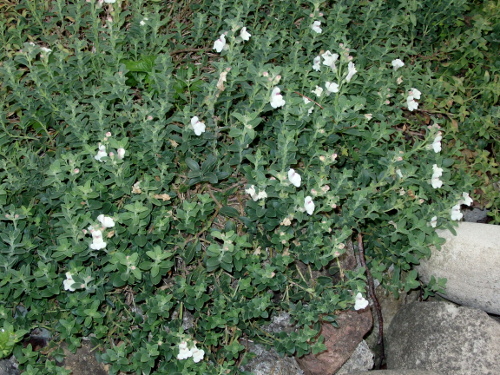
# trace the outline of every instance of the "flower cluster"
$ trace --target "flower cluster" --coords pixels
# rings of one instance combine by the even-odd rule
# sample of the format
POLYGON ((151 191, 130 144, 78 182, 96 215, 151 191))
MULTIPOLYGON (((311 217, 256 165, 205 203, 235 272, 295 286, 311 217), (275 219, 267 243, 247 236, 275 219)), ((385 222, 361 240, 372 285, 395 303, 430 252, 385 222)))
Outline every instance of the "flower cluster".
POLYGON ((413 111, 418 108, 418 104, 420 104, 414 100, 416 99, 419 100, 421 96, 421 92, 418 89, 412 88, 407 97, 407 106, 410 111, 413 111))
MULTIPOLYGON (((114 152, 109 152, 109 155, 106 149, 106 145, 102 143, 98 143, 98 149, 97 153, 94 157, 94 159, 100 162, 104 162, 103 157, 108 157, 112 160, 114 158, 115 154, 114 152)), ((123 160, 125 156, 126 150, 122 147, 121 147, 116 150, 116 155, 118 159, 123 160)), ((105 137, 104 139, 105 143, 111 135, 111 132, 107 132, 105 137)))
MULTIPOLYGON (((321 65, 329 66, 333 72, 337 72, 337 68, 336 64, 339 59, 340 55, 337 53, 333 53, 328 50, 320 55, 314 57, 312 66, 313 70, 317 71, 321 71, 321 65), (323 63, 320 62, 323 57, 323 63)), ((347 68, 347 73, 343 80, 348 83, 357 72, 355 65, 352 61, 352 56, 349 55, 349 49, 344 47, 342 43, 338 46, 343 50, 343 58, 348 61, 347 68)), ((324 86, 326 90, 326 95, 330 95, 332 93, 339 93, 339 84, 335 82, 326 81, 324 86)), ((323 93, 323 87, 317 86, 312 92, 319 98, 323 93)))
MULTIPOLYGON (((221 52, 225 49, 227 49, 227 44, 226 37, 227 33, 226 32, 222 34, 221 34, 219 38, 214 42, 213 48, 216 52, 220 53, 221 52)), ((240 31, 239 37, 241 38, 240 41, 249 41, 251 34, 248 32, 246 27, 242 27, 240 31)))
POLYGON ((182 341, 178 346, 179 348, 179 352, 177 356, 178 361, 179 360, 183 360, 188 358, 192 358, 195 363, 196 363, 200 362, 203 358, 205 353, 203 349, 201 349, 197 348, 195 344, 190 348, 188 348, 188 345, 186 341, 182 341))
MULTIPOLYGON (((100 250, 105 248, 107 244, 103 239, 103 235, 102 231, 108 228, 111 228, 115 226, 114 220, 110 217, 100 214, 97 218, 100 224, 100 225, 89 226, 88 230, 92 236, 92 242, 89 247, 94 250, 100 250)), ((108 238, 113 236, 114 232, 108 233, 108 238)))
POLYGON ((260 191, 257 193, 254 185, 251 185, 249 188, 245 189, 245 192, 250 195, 253 200, 256 201, 267 198, 267 193, 264 191, 260 191))
POLYGON ((433 167, 433 174, 431 178, 431 183, 432 187, 436 189, 441 187, 443 183, 440 179, 441 175, 442 177, 443 169, 437 166, 437 164, 434 164, 433 167))
POLYGON ((442 139, 442 132, 438 132, 431 146, 435 153, 439 153, 442 149, 441 143, 442 139))
POLYGON ((470 206, 473 202, 472 198, 470 197, 468 193, 464 192, 463 191, 462 198, 457 203, 457 204, 452 207, 450 212, 451 220, 453 220, 457 221, 462 219, 463 218, 463 214, 460 210, 461 205, 465 205, 470 206))
POLYGON ((65 290, 73 292, 77 289, 86 289, 88 284, 93 278, 90 276, 83 278, 83 283, 78 284, 77 282, 76 284, 73 278, 73 274, 70 272, 66 272, 65 277, 66 275, 66 278, 63 282, 63 286, 65 290))

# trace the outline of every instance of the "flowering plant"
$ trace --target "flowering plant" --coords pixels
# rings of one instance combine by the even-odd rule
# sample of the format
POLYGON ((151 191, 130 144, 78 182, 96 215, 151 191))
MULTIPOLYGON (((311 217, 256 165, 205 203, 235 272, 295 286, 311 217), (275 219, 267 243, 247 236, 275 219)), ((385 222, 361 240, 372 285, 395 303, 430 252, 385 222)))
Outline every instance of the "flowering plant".
MULTIPOLYGON (((345 8, 340 1, 326 11, 315 1, 300 1, 296 12, 289 12, 289 2, 220 1, 203 3, 197 12, 181 4, 167 13, 157 4, 138 2, 53 2, 54 9, 35 9, 33 2, 22 0, 16 11, 26 10, 32 24, 10 28, 2 22, 5 49, 1 54, 3 150, 0 173, 0 284, 1 316, 15 332, 28 332, 39 326, 49 327, 54 345, 64 339, 74 351, 88 338, 100 360, 108 364, 110 373, 187 373, 214 374, 236 372, 245 359, 244 337, 273 346, 283 353, 300 356, 325 350, 319 335, 321 324, 334 323, 339 311, 368 307, 367 270, 363 265, 348 266, 346 259, 355 260, 352 238, 363 235, 367 267, 384 288, 395 293, 421 287, 412 267, 429 254, 429 246, 442 244, 434 228, 451 228, 461 216, 460 207, 472 204, 474 179, 457 162, 460 144, 454 142, 448 119, 433 110, 439 101, 440 83, 417 57, 420 43, 405 12, 383 3, 361 3, 345 8), (261 328, 283 310, 290 314, 295 332, 270 335, 261 328), (388 19, 389 30, 379 30, 379 15, 388 19), (39 30, 36 39, 27 41, 31 26, 39 30), (185 30, 180 21, 190 20, 185 30)), ((25 368, 50 373, 64 352, 56 346, 35 354, 19 345, 13 347, 14 356, 25 368)), ((427 294, 438 286, 422 286, 427 294)))

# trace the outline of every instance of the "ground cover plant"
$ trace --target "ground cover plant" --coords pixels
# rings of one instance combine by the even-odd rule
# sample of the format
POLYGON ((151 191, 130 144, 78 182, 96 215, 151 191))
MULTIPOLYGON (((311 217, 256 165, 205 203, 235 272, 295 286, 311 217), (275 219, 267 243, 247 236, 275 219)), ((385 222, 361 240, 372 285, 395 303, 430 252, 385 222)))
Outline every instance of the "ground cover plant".
MULTIPOLYGON (((466 1, 294 1, 181 1, 174 4, 157 1, 23 1, 3 4, 1 65, 0 204, 0 273, 1 357, 13 354, 27 374, 64 374, 68 371, 55 365, 62 357, 62 341, 73 351, 89 339, 99 359, 109 365, 110 373, 154 373, 213 374, 236 373, 249 357, 242 339, 265 343, 290 356, 325 350, 319 332, 321 322, 333 323, 339 311, 365 307, 368 299, 366 267, 343 268, 341 259, 362 237, 367 265, 373 277, 394 294, 421 286, 412 267, 430 253, 429 246, 442 244, 434 229, 451 227, 462 216, 460 208, 482 198, 499 220, 493 186, 498 150, 498 59, 489 49, 498 46, 498 27, 493 25, 492 3, 478 4, 466 1), (287 311, 298 328, 292 334, 272 335, 263 330, 272 316, 287 311), (34 330, 51 341, 40 351, 21 342, 34 330), (480 47, 455 43, 458 37, 479 43, 480 47), (461 56, 475 51, 466 64, 461 56)), ((425 297, 440 287, 441 280, 423 287, 425 297)))

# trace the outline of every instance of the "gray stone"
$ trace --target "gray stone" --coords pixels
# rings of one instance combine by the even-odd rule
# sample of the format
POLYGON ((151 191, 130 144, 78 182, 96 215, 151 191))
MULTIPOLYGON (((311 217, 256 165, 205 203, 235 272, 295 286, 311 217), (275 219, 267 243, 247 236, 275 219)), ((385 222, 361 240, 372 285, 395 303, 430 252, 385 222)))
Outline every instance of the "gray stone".
POLYGON ((500 226, 496 225, 462 222, 456 229, 457 235, 455 236, 449 231, 438 231, 439 236, 446 239, 446 243, 442 246, 441 250, 433 249, 430 259, 421 261, 417 269, 423 282, 428 283, 431 277, 446 278, 447 282, 444 293, 442 296, 458 304, 477 308, 492 314, 500 315, 500 226))
POLYGON ((366 308, 364 310, 354 311, 350 310, 340 312, 336 317, 337 327, 325 322, 321 324, 321 335, 325 338, 324 343, 326 350, 320 353, 316 354, 311 353, 297 359, 297 362, 306 375, 318 375, 333 374, 340 369, 345 362, 349 359, 363 338, 370 330, 372 326, 372 317, 370 309, 366 308))
POLYGON ((357 347, 348 360, 344 364, 334 375, 340 375, 349 374, 353 372, 353 371, 368 370, 372 369, 374 365, 373 354, 365 340, 363 340, 357 347))
POLYGON ((10 359, 6 359, 0 360, 0 375, 19 375, 19 371, 17 365, 17 364, 12 358, 10 359))
POLYGON ((240 370, 250 372, 254 375, 269 375, 273 374, 280 375, 302 375, 304 374, 293 357, 286 357, 280 356, 272 347, 269 351, 261 345, 248 341, 243 343, 248 347, 250 352, 254 353, 256 356, 246 364, 240 368, 240 370))
POLYGON ((463 219, 467 222, 477 222, 484 223, 486 222, 488 218, 488 214, 489 210, 485 209, 473 208, 467 208, 469 209, 464 209, 462 212, 464 216, 463 219))
MULTIPOLYGON (((288 375, 302 375, 304 374, 297 363, 296 359, 293 357, 281 356, 273 347, 269 350, 262 345, 246 340, 242 340, 242 344, 246 346, 250 352, 254 353, 255 357, 239 369, 250 372, 254 375, 269 375, 273 374, 288 375)), ((273 316, 269 325, 262 327, 265 331, 270 333, 289 332, 293 332, 295 329, 291 323, 291 319, 288 313, 283 312, 273 316)))
POLYGON ((410 370, 377 370, 379 371, 360 372, 356 371, 356 372, 349 373, 349 375, 442 375, 442 374, 432 371, 410 370))
POLYGON ((386 339, 386 353, 388 369, 395 370, 414 369, 435 371, 442 375, 500 375, 500 324, 482 311, 476 309, 454 305, 448 302, 415 302, 403 307, 395 316, 387 332, 386 339))

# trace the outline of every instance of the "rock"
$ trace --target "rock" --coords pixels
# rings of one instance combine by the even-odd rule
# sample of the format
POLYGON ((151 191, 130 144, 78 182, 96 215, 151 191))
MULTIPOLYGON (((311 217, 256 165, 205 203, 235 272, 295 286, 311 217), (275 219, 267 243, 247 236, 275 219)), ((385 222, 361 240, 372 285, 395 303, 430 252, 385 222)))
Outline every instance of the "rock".
MULTIPOLYGON (((389 326, 393 318, 402 306, 408 304, 417 300, 419 296, 419 291, 411 291, 407 293, 401 292, 397 298, 381 286, 378 286, 375 290, 376 296, 381 308, 384 330, 386 330, 389 326)), ((379 333, 379 325, 374 306, 372 304, 372 313, 375 319, 373 329, 365 339, 368 345, 372 350, 376 350, 379 333)))
POLYGON ((500 226, 496 225, 462 222, 456 229, 458 235, 454 236, 450 231, 438 231, 439 236, 446 239, 446 243, 442 246, 441 250, 433 249, 429 260, 422 260, 417 269, 423 282, 428 283, 431 277, 446 278, 447 282, 444 293, 442 296, 458 304, 477 308, 492 314, 500 315, 500 226))
POLYGON ((463 219, 467 222, 471 222, 486 223, 488 219, 488 214, 489 210, 485 209, 482 209, 474 207, 475 208, 469 208, 465 209, 462 211, 464 216, 463 219))
POLYGON ((19 375, 20 373, 18 369, 17 364, 13 358, 9 359, 6 359, 0 360, 0 375, 19 375))
POLYGON ((387 332, 386 339, 386 346, 387 368, 393 370, 415 369, 422 370, 431 370, 443 375, 500 375, 500 324, 482 311, 472 308, 456 306, 448 302, 415 302, 403 307, 395 316, 387 332))
POLYGON ((340 375, 349 374, 354 371, 369 370, 373 368, 374 364, 374 355, 368 346, 368 345, 364 339, 356 348, 349 359, 342 366, 334 375, 340 375))
POLYGON ((106 370, 106 366, 98 362, 93 352, 91 352, 90 343, 83 341, 81 347, 77 349, 75 353, 73 353, 64 348, 65 356, 66 356, 63 363, 63 367, 68 370, 70 370, 72 375, 107 375, 108 371, 106 370))
POLYGON ((250 352, 255 353, 256 356, 243 366, 240 367, 240 370, 249 372, 255 375, 268 375, 272 374, 289 375, 302 375, 304 374, 293 357, 285 357, 281 356, 273 349, 268 350, 261 345, 248 341, 242 343, 248 347, 250 352))
POLYGON ((342 365, 347 361, 365 335, 372 328, 372 317, 370 309, 365 309, 358 311, 345 311, 340 313, 337 317, 338 329, 327 323, 322 324, 321 334, 324 336, 327 350, 318 354, 309 354, 297 359, 298 364, 304 371, 305 375, 323 375, 332 374, 339 370, 342 365))
MULTIPOLYGON (((295 357, 285 357, 278 354, 276 350, 272 348, 268 350, 263 346, 247 340, 242 340, 242 344, 246 346, 250 352, 255 354, 255 357, 246 364, 240 367, 240 370, 250 372, 254 375, 267 375, 272 374, 295 375, 302 375, 304 374, 298 365, 295 357)), ((283 312, 273 316, 269 325, 262 327, 265 331, 270 333, 287 332, 291 332, 295 329, 291 323, 290 314, 283 312)))
POLYGON ((354 372, 348 374, 350 375, 443 375, 433 371, 410 370, 377 370, 379 371, 361 372, 354 372))

